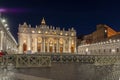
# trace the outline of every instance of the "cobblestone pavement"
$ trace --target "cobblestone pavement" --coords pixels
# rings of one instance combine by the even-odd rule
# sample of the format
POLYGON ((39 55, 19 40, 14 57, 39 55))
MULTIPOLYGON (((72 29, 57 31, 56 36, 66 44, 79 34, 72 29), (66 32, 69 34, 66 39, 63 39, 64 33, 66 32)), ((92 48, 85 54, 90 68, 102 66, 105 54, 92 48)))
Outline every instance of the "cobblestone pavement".
POLYGON ((30 75, 28 75, 24 74, 16 73, 16 78, 18 78, 20 80, 53 80, 51 79, 43 78, 30 75))
MULTIPOLYGON (((27 75, 38 78, 45 78, 42 80, 111 80, 107 77, 107 79, 103 79, 107 76, 112 72, 113 72, 113 65, 105 66, 96 66, 92 64, 87 64, 71 63, 55 63, 53 64, 51 65, 53 66, 46 68, 23 68, 17 69, 17 73, 19 73, 23 75, 27 75)), ((36 80, 38 79, 33 79, 36 80)), ((112 79, 115 80, 117 79, 112 79)), ((111 77, 110 75, 109 77, 111 77)), ((30 79, 32 80, 32 78, 30 79)), ((117 77, 118 79, 118 76, 117 77)))

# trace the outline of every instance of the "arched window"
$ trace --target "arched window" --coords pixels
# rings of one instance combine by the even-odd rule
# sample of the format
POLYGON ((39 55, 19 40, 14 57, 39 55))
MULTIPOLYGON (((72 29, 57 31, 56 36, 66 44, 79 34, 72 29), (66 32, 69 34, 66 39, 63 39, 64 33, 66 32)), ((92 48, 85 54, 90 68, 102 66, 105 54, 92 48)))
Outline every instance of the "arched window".
POLYGON ((63 48, 64 40, 61 38, 60 37, 59 43, 60 49, 60 53, 63 53, 63 48))
POLYGON ((39 37, 37 39, 37 51, 40 52, 41 52, 41 48, 42 46, 41 45, 42 39, 43 38, 39 37))
POLYGON ((72 40, 71 47, 71 53, 74 53, 75 43, 74 45, 74 40, 72 40))
POLYGON ((52 53, 53 52, 53 48, 54 40, 53 38, 49 38, 48 40, 49 46, 49 52, 52 53))
POLYGON ((23 52, 25 53, 27 50, 27 44, 25 42, 23 45, 23 52))
POLYGON ((119 52, 119 48, 117 48, 116 51, 119 52))

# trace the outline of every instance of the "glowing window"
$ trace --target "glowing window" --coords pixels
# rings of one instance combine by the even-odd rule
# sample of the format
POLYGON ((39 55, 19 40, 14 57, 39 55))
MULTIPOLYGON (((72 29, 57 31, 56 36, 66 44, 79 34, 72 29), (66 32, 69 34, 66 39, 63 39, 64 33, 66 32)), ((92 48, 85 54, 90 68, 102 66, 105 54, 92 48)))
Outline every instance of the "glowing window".
POLYGON ((25 43, 26 43, 26 40, 22 41, 25 43))
POLYGON ((67 36, 69 34, 66 33, 65 35, 67 36))
POLYGON ((46 31, 45 33, 47 34, 49 32, 46 31))
POLYGON ((105 30, 105 33, 107 33, 107 30, 105 30))
POLYGON ((32 33, 35 33, 35 31, 32 31, 32 33))
POLYGON ((38 31, 38 33, 41 33, 41 31, 38 31))
POLYGON ((62 33, 61 31, 60 35, 64 34, 62 33))
POLYGON ((71 36, 74 36, 74 33, 72 33, 71 36))

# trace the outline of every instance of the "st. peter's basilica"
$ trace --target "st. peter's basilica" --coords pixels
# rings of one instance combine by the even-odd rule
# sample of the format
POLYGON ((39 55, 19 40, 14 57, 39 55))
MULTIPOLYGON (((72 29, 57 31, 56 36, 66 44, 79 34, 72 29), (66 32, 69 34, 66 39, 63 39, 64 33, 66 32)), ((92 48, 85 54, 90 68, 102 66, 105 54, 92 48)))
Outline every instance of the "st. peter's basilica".
POLYGON ((33 27, 30 26, 32 25, 27 25, 27 23, 22 24, 24 25, 19 24, 18 36, 18 40, 19 46, 18 53, 29 53, 27 52, 34 53, 76 53, 76 30, 75 32, 74 28, 68 29, 68 31, 66 31, 63 27, 62 31, 59 27, 55 27, 46 25, 45 19, 43 18, 41 22, 41 25, 37 26, 33 28, 33 27))

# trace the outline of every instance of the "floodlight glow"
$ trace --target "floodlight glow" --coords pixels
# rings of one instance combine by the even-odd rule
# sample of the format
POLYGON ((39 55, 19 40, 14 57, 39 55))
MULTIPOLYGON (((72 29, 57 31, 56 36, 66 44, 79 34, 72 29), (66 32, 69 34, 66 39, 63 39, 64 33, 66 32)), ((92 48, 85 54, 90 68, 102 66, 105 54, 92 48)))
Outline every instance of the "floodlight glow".
POLYGON ((86 48, 86 52, 88 52, 88 48, 86 48))
POLYGON ((117 42, 119 42, 120 40, 118 38, 117 42))
POLYGON ((113 54, 115 51, 115 49, 112 49, 113 54))
POLYGON ((7 24, 3 25, 6 27, 9 25, 7 24))
POLYGON ((5 22, 7 21, 4 19, 2 19, 3 24, 5 22))
POLYGON ((9 28, 6 29, 9 30, 9 28))

